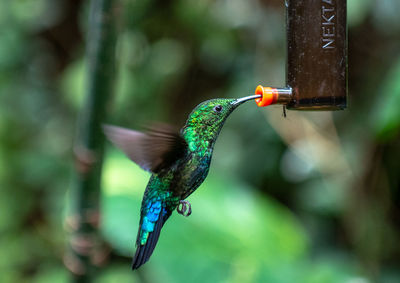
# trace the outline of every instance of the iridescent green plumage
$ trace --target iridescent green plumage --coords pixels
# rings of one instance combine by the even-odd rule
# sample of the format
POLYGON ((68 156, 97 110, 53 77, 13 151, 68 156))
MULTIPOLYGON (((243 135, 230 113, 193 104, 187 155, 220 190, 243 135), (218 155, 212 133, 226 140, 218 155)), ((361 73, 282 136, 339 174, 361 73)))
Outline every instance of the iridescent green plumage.
POLYGON ((208 173, 215 141, 229 114, 240 104, 254 97, 249 97, 241 99, 214 99, 206 101, 197 106, 189 116, 185 125, 180 132, 174 132, 171 128, 164 125, 153 128, 147 134, 111 126, 105 126, 105 133, 112 142, 126 153, 130 158, 144 169, 150 171, 152 175, 146 188, 142 202, 139 229, 136 242, 137 248, 132 265, 133 270, 138 268, 148 260, 156 245, 161 229, 165 222, 182 201, 195 191, 204 180, 208 173))

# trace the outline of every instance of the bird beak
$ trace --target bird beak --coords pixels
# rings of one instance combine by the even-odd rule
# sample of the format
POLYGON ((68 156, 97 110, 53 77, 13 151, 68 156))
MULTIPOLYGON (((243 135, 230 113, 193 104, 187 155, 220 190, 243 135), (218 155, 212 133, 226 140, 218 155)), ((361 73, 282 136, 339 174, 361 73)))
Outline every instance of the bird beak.
POLYGON ((249 100, 250 100, 262 97, 262 95, 258 94, 257 95, 253 95, 240 98, 237 99, 232 102, 231 101, 231 105, 235 106, 236 107, 245 102, 249 100))

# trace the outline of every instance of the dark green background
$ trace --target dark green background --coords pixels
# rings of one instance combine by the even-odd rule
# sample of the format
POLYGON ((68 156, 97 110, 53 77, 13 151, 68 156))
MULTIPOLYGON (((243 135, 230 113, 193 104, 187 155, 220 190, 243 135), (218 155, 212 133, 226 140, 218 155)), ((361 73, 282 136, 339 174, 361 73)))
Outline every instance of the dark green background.
MULTIPOLYGON (((400 196, 399 192, 400 128, 400 2, 396 0, 348 0, 349 37, 349 107, 346 111, 321 113, 289 112, 284 120, 280 106, 260 109, 251 101, 234 112, 227 122, 216 145, 209 177, 190 199, 194 213, 188 219, 174 214, 164 228, 153 257, 140 271, 148 282, 400 282, 400 196)), ((88 1, 70 0, 0 0, 0 282, 68 282, 69 275, 62 263, 67 237, 63 224, 74 174, 72 146, 76 128, 77 114, 81 107, 85 90, 85 47, 88 1)), ((150 121, 162 121, 182 126, 188 114, 197 103, 214 97, 238 97, 251 94, 258 84, 283 86, 285 79, 285 21, 283 1, 199 0, 156 1, 146 0, 121 0, 121 14, 116 58, 118 66, 115 94, 107 122, 135 129, 150 121)), ((106 264, 98 270, 95 282, 141 282, 137 274, 130 271, 130 258, 133 252, 142 194, 149 176, 108 144, 102 179, 102 234, 112 249, 106 264)))

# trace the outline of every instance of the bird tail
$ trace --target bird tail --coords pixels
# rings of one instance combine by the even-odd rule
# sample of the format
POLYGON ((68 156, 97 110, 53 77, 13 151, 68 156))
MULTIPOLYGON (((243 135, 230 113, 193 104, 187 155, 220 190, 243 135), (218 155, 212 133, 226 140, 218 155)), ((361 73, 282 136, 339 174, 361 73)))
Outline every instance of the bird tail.
POLYGON ((139 238, 140 234, 140 226, 139 229, 137 247, 132 263, 132 270, 138 269, 140 266, 147 262, 152 254, 157 243, 159 238, 161 229, 163 226, 165 222, 169 217, 171 213, 167 213, 164 217, 159 217, 159 218, 155 224, 154 231, 150 232, 146 242, 143 246, 142 244, 141 246, 139 238))

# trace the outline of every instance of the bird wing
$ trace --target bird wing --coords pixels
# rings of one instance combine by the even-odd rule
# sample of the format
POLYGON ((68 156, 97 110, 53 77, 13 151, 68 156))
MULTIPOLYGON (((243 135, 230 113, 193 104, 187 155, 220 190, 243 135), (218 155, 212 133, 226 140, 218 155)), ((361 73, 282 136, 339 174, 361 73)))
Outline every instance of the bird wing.
POLYGON ((164 124, 155 124, 145 133, 124 128, 108 125, 103 126, 104 132, 107 137, 115 146, 119 148, 133 161, 146 171, 150 171, 157 174, 162 168, 167 168, 186 153, 187 144, 183 137, 171 126, 164 124))

